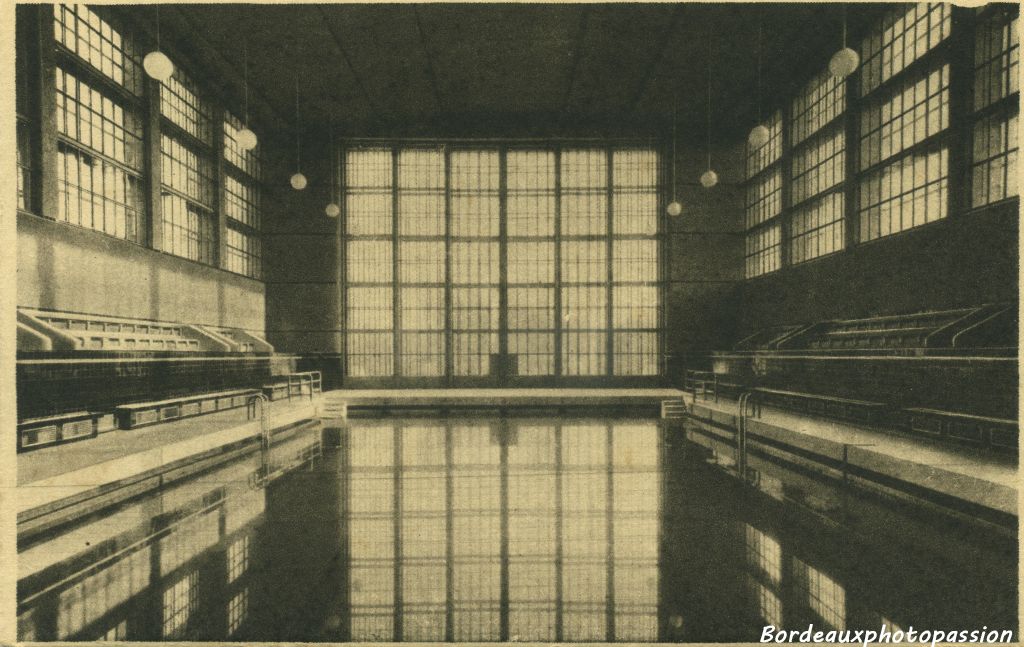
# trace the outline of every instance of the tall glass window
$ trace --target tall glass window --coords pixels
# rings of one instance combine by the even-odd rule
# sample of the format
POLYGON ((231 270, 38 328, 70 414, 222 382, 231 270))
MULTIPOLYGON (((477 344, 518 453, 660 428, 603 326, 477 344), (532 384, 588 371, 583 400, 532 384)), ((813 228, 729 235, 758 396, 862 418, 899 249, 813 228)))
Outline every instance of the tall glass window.
POLYGON ((753 148, 748 143, 746 160, 747 174, 745 215, 747 232, 745 246, 745 277, 750 278, 778 270, 781 266, 782 250, 780 215, 782 211, 782 122, 781 112, 777 112, 766 122, 770 135, 768 142, 759 148, 753 148))
POLYGON ((381 146, 349 149, 345 154, 346 317, 349 373, 352 377, 495 377, 504 365, 507 377, 584 376, 651 376, 659 373, 660 299, 658 217, 658 155, 646 148, 473 148, 460 146, 427 148, 381 146))
POLYGON ((993 5, 980 11, 975 31, 973 106, 976 113, 972 136, 972 205, 978 207, 1018 195, 1017 169, 1019 70, 1019 42, 1018 25, 1019 9, 1012 6, 993 5))
MULTIPOLYGON (((54 14, 58 66, 55 72, 55 89, 57 134, 57 175, 58 197, 56 219, 136 242, 143 241, 142 132, 139 97, 141 86, 139 58, 130 34, 83 5, 55 5, 54 14)), ((27 166, 28 157, 18 155, 23 167, 27 166)), ((19 141, 27 145, 27 137, 19 141)))
POLYGON ((948 207, 948 144, 941 136, 949 127, 949 96, 950 64, 940 58, 923 68, 906 69, 949 36, 951 25, 951 5, 921 3, 893 8, 865 39, 862 48, 865 61, 861 79, 862 103, 860 131, 859 240, 866 242, 946 217, 948 207))

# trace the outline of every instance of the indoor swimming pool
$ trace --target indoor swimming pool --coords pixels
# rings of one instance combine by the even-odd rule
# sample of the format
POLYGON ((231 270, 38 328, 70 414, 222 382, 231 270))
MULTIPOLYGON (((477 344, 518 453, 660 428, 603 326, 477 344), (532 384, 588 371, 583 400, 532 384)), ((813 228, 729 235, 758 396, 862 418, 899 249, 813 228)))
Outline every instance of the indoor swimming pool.
POLYGON ((1017 629, 1016 535, 876 496, 847 497, 840 486, 794 466, 759 464, 755 478, 739 479, 728 454, 697 443, 678 420, 529 417, 404 418, 351 419, 338 431, 314 429, 275 445, 273 462, 289 463, 278 478, 263 479, 267 457, 253 452, 77 522, 19 540, 19 640, 457 641, 756 641, 765 623, 788 627, 877 628, 882 622, 900 627, 1017 629))

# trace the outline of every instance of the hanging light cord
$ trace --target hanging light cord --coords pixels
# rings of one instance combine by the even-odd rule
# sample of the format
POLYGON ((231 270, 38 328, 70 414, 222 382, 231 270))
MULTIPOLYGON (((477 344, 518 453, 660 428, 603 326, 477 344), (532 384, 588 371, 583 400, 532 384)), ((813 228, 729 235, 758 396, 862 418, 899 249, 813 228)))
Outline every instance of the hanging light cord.
POLYGON ((842 25, 842 37, 843 49, 847 48, 847 7, 845 3, 842 6, 842 16, 843 20, 842 25))
POLYGON ((298 78, 296 78, 295 85, 296 126, 296 157, 297 161, 296 170, 301 172, 301 126, 299 108, 299 85, 298 78))
POLYGON ((758 28, 757 67, 757 98, 758 122, 762 122, 762 63, 763 11, 759 18, 758 28))
POLYGON ((672 150, 672 197, 674 202, 677 196, 676 189, 677 178, 676 169, 676 153, 677 131, 677 119, 678 95, 677 93, 674 97, 673 107, 672 150))
POLYGON ((160 34, 160 12, 159 5, 156 5, 156 32, 157 50, 160 51, 160 45, 161 41, 160 34))
POLYGON ((248 70, 248 55, 247 38, 244 42, 243 50, 244 54, 243 72, 244 84, 244 116, 245 126, 249 128, 249 113, 248 111, 249 105, 248 76, 247 72, 248 70))
POLYGON ((711 34, 709 30, 708 45, 707 86, 707 122, 706 135, 707 169, 711 171, 711 131, 712 119, 711 112, 712 94, 711 90, 712 76, 712 45, 711 34))

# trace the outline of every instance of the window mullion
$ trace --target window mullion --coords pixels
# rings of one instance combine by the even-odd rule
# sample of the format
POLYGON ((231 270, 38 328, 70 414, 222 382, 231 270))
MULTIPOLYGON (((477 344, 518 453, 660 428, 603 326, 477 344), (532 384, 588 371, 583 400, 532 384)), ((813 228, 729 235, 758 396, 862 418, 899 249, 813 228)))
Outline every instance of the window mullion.
POLYGON ((973 109, 973 92, 975 32, 975 9, 952 6, 951 11, 951 51, 960 55, 950 57, 949 102, 949 127, 950 133, 947 200, 949 217, 955 218, 967 211, 971 203, 970 196, 972 196, 973 121, 971 117, 973 109))
POLYGON ((152 249, 163 250, 163 223, 161 203, 162 186, 161 115, 160 111, 161 83, 146 77, 144 90, 145 100, 144 126, 143 131, 144 169, 146 201, 147 228, 145 244, 152 249))
POLYGON ((212 242, 213 256, 211 263, 216 267, 227 270, 226 236, 227 222, 225 203, 225 177, 226 167, 223 154, 225 143, 224 122, 225 118, 224 109, 219 105, 214 105, 212 111, 213 170, 213 190, 215 198, 213 202, 214 238, 212 242))

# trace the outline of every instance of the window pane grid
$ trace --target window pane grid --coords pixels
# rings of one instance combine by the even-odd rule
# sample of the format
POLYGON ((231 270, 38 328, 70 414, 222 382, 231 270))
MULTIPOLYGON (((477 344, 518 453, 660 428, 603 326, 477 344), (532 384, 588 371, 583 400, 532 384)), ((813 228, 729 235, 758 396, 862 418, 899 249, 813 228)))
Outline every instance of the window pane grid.
MULTIPOLYGON (((406 377, 475 376, 491 376, 492 358, 499 352, 500 256, 501 154, 495 149, 445 149, 368 147, 345 151, 345 188, 347 252, 349 375, 387 376, 393 368, 406 377), (390 294, 370 293, 391 286, 398 290, 398 329, 391 329, 390 294), (399 276, 391 277, 391 245, 397 240, 399 276), (399 232, 390 231, 392 203, 398 204, 399 232), (394 367, 385 355, 393 350, 398 340, 403 348, 394 367), (392 187, 391 159, 397 159, 397 186, 392 187)), ((563 375, 611 375, 610 344, 619 351, 617 375, 657 375, 659 362, 658 163, 656 152, 646 149, 574 149, 562 152, 517 148, 504 153, 507 242, 507 341, 512 375, 554 375, 556 366, 556 336, 561 336, 563 375), (632 309, 618 313, 617 337, 609 330, 610 298, 614 289, 632 309), (556 250, 555 215, 560 202, 562 217, 562 250, 556 250), (555 321, 556 293, 562 304, 562 320, 555 321), (609 241, 609 215, 618 223, 609 241), (609 170, 618 175, 609 188, 609 170)))
POLYGON ((828 69, 816 76, 794 100, 793 107, 792 130, 790 136, 791 142, 795 146, 830 123, 843 113, 846 107, 845 82, 838 80, 828 69))
POLYGON ((34 174, 34 167, 31 152, 31 128, 29 122, 19 115, 17 119, 17 140, 16 153, 17 175, 16 179, 17 189, 17 208, 21 210, 31 210, 34 204, 31 192, 34 174))
POLYGON ((868 174, 860 181, 860 217, 859 238, 862 242, 888 235, 937 220, 947 215, 948 201, 948 151, 944 146, 907 155, 890 165, 868 174))
POLYGON ((747 232, 746 237, 745 274, 748 279, 778 270, 781 265, 781 225, 776 222, 747 232))
POLYGON ((261 277, 261 242, 258 236, 239 229, 230 222, 226 232, 226 268, 230 271, 248 276, 257 279, 261 277))
POLYGON ((974 110, 980 110, 1005 97, 1019 91, 1018 83, 1019 47, 1018 16, 1006 9, 997 9, 989 18, 979 21, 976 27, 974 64, 975 68, 974 93, 974 110))
POLYGON ((769 130, 769 138, 766 144, 756 149, 747 144, 747 178, 750 179, 776 162, 780 160, 782 148, 782 123, 781 112, 776 111, 769 120, 762 124, 769 130))
POLYGON ((224 129, 224 159, 238 169, 257 181, 262 178, 262 171, 259 153, 259 145, 254 149, 247 151, 242 150, 238 143, 239 132, 246 126, 241 120, 229 112, 225 112, 224 129))
POLYGON ((755 180, 746 187, 746 225, 748 229, 773 218, 781 213, 781 200, 782 196, 781 181, 781 170, 777 168, 766 175, 755 180))
POLYGON ((161 211, 163 224, 162 251, 203 263, 213 264, 213 218, 212 213, 178 195, 165 192, 162 194, 161 211))
POLYGON ((830 189, 843 182, 845 175, 845 132, 840 128, 836 128, 829 132, 823 133, 802 145, 792 154, 792 166, 791 199, 792 204, 797 204, 830 189))
POLYGON ((796 264, 844 249, 845 229, 844 210, 845 200, 843 192, 832 192, 794 210, 791 219, 790 259, 792 264, 796 264))
POLYGON ((258 230, 260 226, 260 192, 257 184, 240 181, 229 174, 224 174, 225 213, 228 218, 258 230))
POLYGON ((869 101, 862 111, 861 120, 861 170, 867 169, 945 130, 949 124, 949 65, 945 64, 928 72, 920 78, 910 78, 892 92, 890 96, 869 101))
POLYGON ((170 78, 162 83, 160 95, 160 109, 163 116, 189 134, 203 142, 209 144, 212 139, 212 126, 211 109, 207 102, 200 98, 197 85, 179 66, 175 66, 174 72, 170 78))
POLYGON ((982 118, 974 124, 973 137, 972 204, 976 207, 986 205, 1018 194, 1017 156, 1018 146, 1018 114, 1008 117, 999 113, 982 118))
POLYGON ((213 206, 213 176, 210 161, 207 157, 193 150, 185 144, 164 133, 161 138, 161 155, 162 159, 161 180, 164 186, 183 195, 208 209, 213 206))
POLYGON ((866 95, 883 83, 896 75, 937 45, 951 34, 951 3, 917 3, 899 6, 889 12, 872 30, 863 42, 861 50, 863 62, 861 72, 861 94, 866 95))
POLYGON ((92 229, 141 244, 143 238, 143 222, 144 204, 141 178, 127 172, 123 168, 60 141, 57 147, 57 181, 58 189, 57 220, 92 229))
POLYGON ((83 4, 59 4, 54 7, 54 26, 56 42, 65 47, 114 82, 135 94, 141 94, 142 84, 140 59, 130 34, 114 28, 111 23, 100 18, 95 11, 83 4))
POLYGON ((56 84, 56 108, 57 130, 59 134, 134 171, 142 171, 142 125, 136 113, 62 69, 58 67, 55 74, 56 84))

